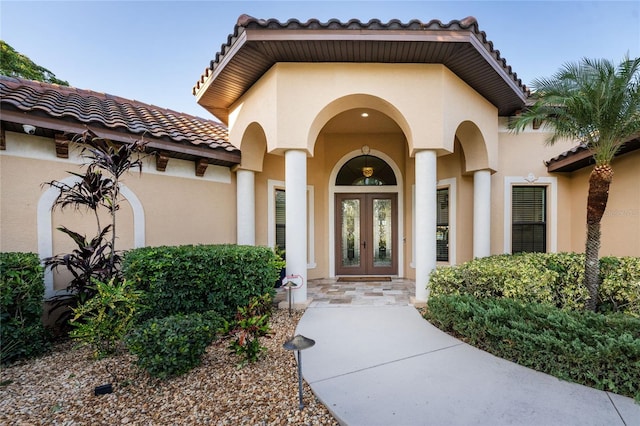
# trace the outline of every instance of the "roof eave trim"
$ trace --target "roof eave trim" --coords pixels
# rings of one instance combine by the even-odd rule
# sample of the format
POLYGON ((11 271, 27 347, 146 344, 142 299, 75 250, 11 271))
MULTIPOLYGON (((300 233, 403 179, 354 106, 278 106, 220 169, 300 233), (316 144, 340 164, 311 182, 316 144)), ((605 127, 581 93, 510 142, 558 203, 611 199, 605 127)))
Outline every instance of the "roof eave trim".
POLYGON ((240 164, 240 153, 236 153, 208 148, 202 148, 195 146, 189 146, 142 135, 121 132, 111 129, 74 122, 66 121, 53 118, 34 115, 24 112, 14 111, 2 109, 1 120, 22 124, 28 124, 56 131, 72 134, 81 134, 86 131, 90 130, 99 136, 118 142, 130 143, 143 139, 147 142, 148 147, 154 149, 199 157, 231 164, 240 164))
POLYGON ((245 31, 238 35, 236 40, 220 58, 222 58, 216 63, 212 61, 211 66, 212 71, 208 77, 196 91, 196 101, 199 105, 202 97, 209 89, 209 88, 217 78, 221 72, 225 69, 227 65, 243 47, 247 41, 247 35, 245 31))
POLYGON ((576 168, 576 164, 581 162, 587 160, 594 155, 588 150, 583 150, 583 151, 572 154, 560 159, 547 162, 547 171, 551 173, 555 172, 559 172, 574 171, 587 166, 577 167, 576 168))
POLYGON ((469 30, 427 30, 422 31, 410 30, 374 30, 370 29, 354 30, 350 29, 338 30, 333 30, 319 29, 315 30, 305 29, 272 29, 266 30, 262 28, 255 28, 253 29, 246 29, 244 33, 247 41, 360 41, 391 41, 412 42, 417 41, 462 42, 467 41, 471 31, 469 30))
POLYGON ((480 53, 487 63, 489 63, 494 70, 512 90, 518 97, 524 106, 528 97, 528 94, 516 82, 505 70, 503 66, 499 64, 497 59, 489 52, 485 48, 483 43, 471 33, 469 39, 473 47, 480 53))

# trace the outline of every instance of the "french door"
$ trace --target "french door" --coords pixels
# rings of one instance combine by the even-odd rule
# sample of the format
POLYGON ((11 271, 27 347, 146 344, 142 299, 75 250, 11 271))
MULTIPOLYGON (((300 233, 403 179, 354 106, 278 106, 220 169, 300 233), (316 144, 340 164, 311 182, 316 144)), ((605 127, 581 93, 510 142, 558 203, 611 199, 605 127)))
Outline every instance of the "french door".
POLYGON ((336 228, 336 275, 397 275, 397 194, 389 193, 343 193, 336 195, 335 206, 336 228))

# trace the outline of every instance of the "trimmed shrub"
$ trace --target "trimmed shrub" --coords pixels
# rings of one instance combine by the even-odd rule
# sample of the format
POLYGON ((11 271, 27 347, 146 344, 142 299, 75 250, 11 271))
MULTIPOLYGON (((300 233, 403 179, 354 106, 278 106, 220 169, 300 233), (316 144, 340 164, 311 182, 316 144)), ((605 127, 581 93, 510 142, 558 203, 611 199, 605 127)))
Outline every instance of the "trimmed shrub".
POLYGON ((262 247, 227 245, 190 245, 173 247, 149 247, 131 250, 124 255, 123 270, 125 278, 135 283, 137 288, 145 292, 141 302, 145 307, 142 313, 142 319, 159 318, 180 313, 203 312, 213 309, 227 319, 232 319, 238 306, 246 306, 252 297, 258 297, 267 293, 275 295, 274 285, 284 264, 270 248, 262 247))
POLYGON ((470 295, 431 296, 425 314, 427 319, 443 330, 454 334, 475 346, 500 357, 565 380, 576 382, 599 389, 633 397, 640 401, 640 319, 619 314, 606 315, 585 311, 565 311, 546 305, 507 299, 478 299, 470 295))
MULTIPOLYGON (((563 309, 583 310, 589 293, 584 285, 584 255, 572 253, 524 253, 512 255, 499 255, 476 259, 457 266, 439 268, 431 274, 429 283, 432 295, 461 294, 469 294, 479 298, 511 298, 526 302, 548 303, 563 309)), ((621 312, 640 317, 640 258, 628 257, 624 258, 606 257, 601 259, 601 279, 599 310, 610 312, 621 312)))
POLYGON ((225 322, 214 310, 204 313, 195 313, 188 315, 179 314, 159 319, 151 319, 136 327, 125 339, 129 351, 137 356, 137 365, 143 368, 152 376, 163 379, 184 374, 199 365, 208 345, 212 342, 225 322))
POLYGON ((640 317, 640 258, 636 257, 603 257, 600 262, 602 282, 599 293, 600 301, 599 310, 605 312, 615 312, 619 311, 624 312, 640 317))
POLYGON ((0 303, 1 343, 0 352, 2 365, 23 358, 27 358, 39 355, 49 350, 50 345, 42 321, 44 289, 44 271, 37 253, 25 253, 9 252, 0 254, 0 303))

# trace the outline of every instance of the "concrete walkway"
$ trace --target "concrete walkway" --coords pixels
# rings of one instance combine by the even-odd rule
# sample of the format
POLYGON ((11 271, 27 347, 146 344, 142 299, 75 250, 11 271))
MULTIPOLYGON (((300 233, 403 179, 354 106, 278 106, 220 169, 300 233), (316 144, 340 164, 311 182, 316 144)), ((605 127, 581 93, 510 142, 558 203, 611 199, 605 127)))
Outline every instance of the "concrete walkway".
POLYGON ((377 306, 364 304, 360 298, 353 298, 352 303, 312 303, 299 322, 297 333, 316 340, 315 346, 302 352, 303 376, 316 395, 342 425, 493 425, 618 425, 625 426, 640 425, 640 407, 632 399, 566 382, 498 358, 455 339, 426 322, 414 307, 402 302, 377 306))

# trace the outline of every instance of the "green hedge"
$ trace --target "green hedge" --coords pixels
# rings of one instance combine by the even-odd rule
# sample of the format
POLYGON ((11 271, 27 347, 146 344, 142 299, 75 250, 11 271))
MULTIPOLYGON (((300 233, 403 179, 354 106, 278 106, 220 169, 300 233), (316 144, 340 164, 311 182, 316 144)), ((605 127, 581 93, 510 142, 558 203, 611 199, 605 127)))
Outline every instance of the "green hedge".
POLYGON ((160 318, 181 313, 203 312, 211 310, 218 312, 226 319, 231 319, 239 306, 246 306, 252 297, 258 297, 267 293, 275 295, 274 286, 283 264, 279 257, 269 248, 263 247, 228 245, 190 245, 171 247, 148 247, 131 250, 124 255, 123 264, 123 272, 126 279, 137 284, 137 288, 146 292, 140 301, 144 307, 141 311, 141 319, 160 318))
POLYGON ((472 345, 503 358, 562 379, 579 383, 595 388, 633 397, 640 401, 640 319, 620 314, 603 315, 587 311, 564 311, 551 306, 508 299, 477 299, 470 295, 430 296, 424 317, 443 330, 457 335, 472 345))
POLYGON ((126 337, 125 341, 130 352, 137 355, 137 365, 143 368, 152 376, 164 379, 186 373, 201 363, 201 359, 207 347, 214 339, 224 324, 224 320, 214 311, 203 313, 195 313, 187 315, 180 314, 158 319, 151 319, 138 326, 126 337))
POLYGON ((46 352, 50 347, 42 321, 44 290, 44 271, 37 254, 10 252, 0 254, 0 308, 1 340, 0 347, 1 363, 5 364, 23 358, 32 357, 46 352))
MULTIPOLYGON (((506 297, 528 302, 548 303, 564 309, 581 310, 589 296, 584 283, 584 255, 573 253, 526 253, 513 255, 499 255, 476 259, 457 266, 439 268, 431 275, 429 284, 432 295, 458 294, 469 294, 479 298, 490 297, 506 297)), ((606 257, 601 259, 601 279, 599 310, 606 312, 618 311, 640 317, 640 257, 606 257)))

